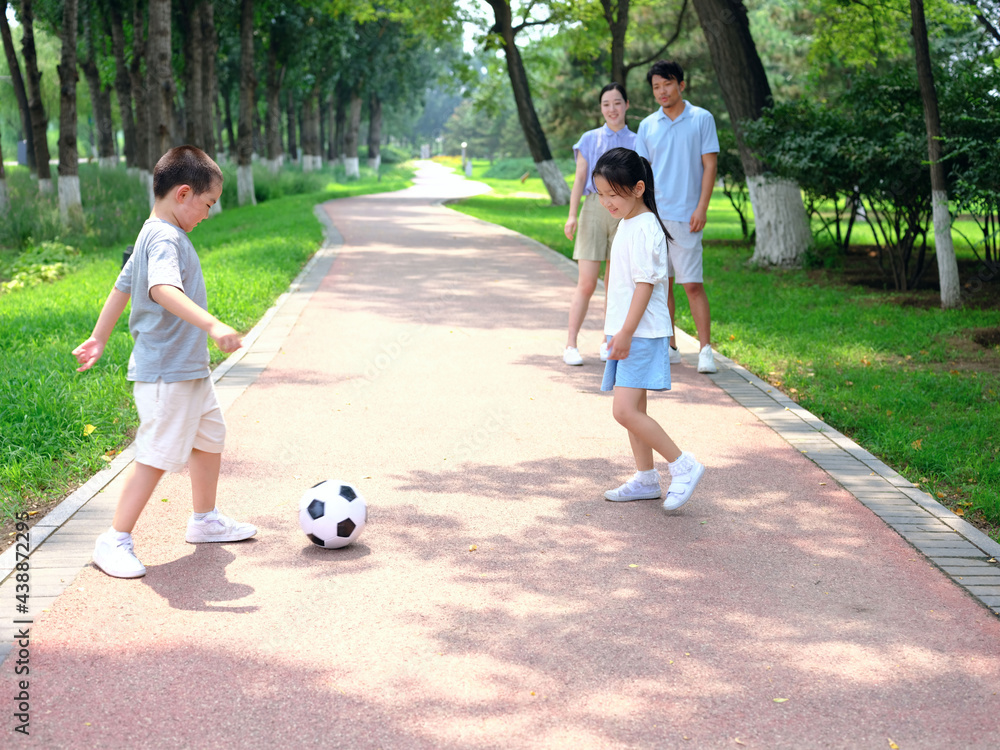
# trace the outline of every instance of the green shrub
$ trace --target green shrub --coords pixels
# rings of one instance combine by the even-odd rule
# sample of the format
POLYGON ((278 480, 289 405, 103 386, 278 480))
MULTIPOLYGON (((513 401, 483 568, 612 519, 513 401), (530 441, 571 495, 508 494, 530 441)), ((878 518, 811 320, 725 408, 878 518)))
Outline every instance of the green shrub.
MULTIPOLYGON (((509 180, 520 179, 526 172, 532 177, 538 177, 534 162, 531 158, 512 158, 497 161, 486 170, 484 177, 492 179, 504 179, 509 180)), ((572 176, 575 171, 575 161, 571 159, 557 159, 556 163, 564 176, 572 176)))
POLYGON ((76 263, 80 254, 78 249, 56 242, 42 242, 41 244, 23 252, 15 258, 8 272, 3 270, 2 276, 10 275, 10 280, 0 284, 0 294, 37 286, 43 283, 52 282, 66 275, 76 263))

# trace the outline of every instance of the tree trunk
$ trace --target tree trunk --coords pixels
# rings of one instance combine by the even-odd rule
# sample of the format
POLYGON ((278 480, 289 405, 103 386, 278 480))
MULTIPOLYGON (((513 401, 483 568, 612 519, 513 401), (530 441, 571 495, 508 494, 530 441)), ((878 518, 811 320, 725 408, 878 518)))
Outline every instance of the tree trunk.
POLYGON ((151 157, 148 97, 142 71, 142 64, 146 56, 148 34, 145 24, 145 15, 140 8, 140 3, 133 0, 133 26, 132 59, 129 71, 131 89, 133 97, 135 116, 136 150, 136 166, 139 172, 140 181, 148 188, 151 202, 152 198, 151 176, 153 165, 151 157))
POLYGON ((45 194, 52 193, 52 185, 49 149, 46 135, 48 122, 41 96, 41 72, 38 68, 33 29, 33 10, 31 0, 21 0, 20 19, 23 27, 22 46, 28 87, 29 107, 37 168, 39 193, 45 194))
POLYGON ((339 160, 344 166, 346 157, 345 145, 347 114, 347 106, 349 99, 349 92, 345 90, 339 83, 335 91, 336 100, 335 105, 334 134, 334 147, 335 153, 334 158, 339 160))
POLYGON ((782 266, 799 265, 803 254, 813 240, 800 190, 784 180, 773 180, 766 175, 766 166, 753 155, 743 139, 740 123, 758 119, 772 101, 770 88, 750 31, 746 10, 741 0, 693 0, 706 38, 719 84, 735 131, 741 159, 746 176, 756 223, 756 246, 751 262, 763 266, 782 266))
POLYGON ((930 56, 923 0, 910 0, 911 16, 918 77, 923 101, 928 142, 928 155, 930 166, 934 234, 940 284, 941 305, 945 310, 960 306, 960 281, 951 232, 951 219, 949 211, 946 177, 942 158, 941 141, 942 135, 938 103, 930 56))
POLYGON ((286 112, 287 144, 287 151, 289 160, 294 163, 298 163, 298 148, 296 132, 296 124, 297 120, 293 93, 289 90, 287 93, 286 112))
POLYGON ((494 11, 496 23, 492 30, 500 35, 503 42, 508 72, 521 126, 535 165, 550 195, 553 205, 568 205, 570 196, 570 191, 562 174, 552 158, 545 134, 538 119, 531 95, 527 77, 521 56, 515 42, 515 32, 512 26, 512 15, 509 0, 487 0, 494 11))
POLYGON ((184 53, 184 91, 185 119, 185 139, 187 143, 204 150, 205 146, 204 128, 205 120, 202 109, 204 105, 203 77, 204 69, 203 63, 204 45, 202 34, 203 27, 202 16, 204 4, 201 0, 181 0, 179 14, 184 53))
POLYGON ((147 92, 150 135, 150 158, 152 166, 173 146, 172 131, 174 82, 171 64, 171 0, 149 0, 149 30, 147 48, 147 92))
POLYGON ((361 117, 362 101, 358 85, 351 89, 346 127, 344 137, 345 155, 344 162, 346 177, 350 179, 357 179, 360 175, 358 151, 360 122, 361 117))
POLYGON ((237 163, 238 205, 256 204, 252 166, 253 144, 253 112, 255 100, 254 50, 253 37, 253 0, 242 0, 242 8, 240 29, 241 35, 241 50, 237 163))
POLYGON ((77 144, 77 124, 76 87, 79 77, 77 69, 77 0, 63 0, 62 27, 60 31, 61 43, 61 57, 57 69, 60 81, 60 113, 58 187, 60 215, 64 224, 76 224, 82 220, 82 209, 79 179, 79 154, 77 144))
POLYGON ((312 124, 316 107, 315 96, 313 92, 308 92, 303 100, 302 111, 302 151, 301 164, 303 172, 308 172, 314 170, 314 148, 312 128, 312 124))
POLYGON ((37 169, 33 132, 27 94, 15 50, 9 25, 5 13, 0 13, 0 32, 15 94, 18 104, 21 120, 22 137, 26 142, 28 167, 34 173, 37 169))
POLYGON ((267 167, 274 175, 280 171, 283 161, 283 156, 281 138, 281 116, 280 93, 286 69, 284 65, 279 66, 277 61, 276 44, 272 36, 267 58, 266 105, 267 117, 266 135, 267 145, 267 167))
POLYGON ((125 39, 122 13, 117 3, 110 3, 110 16, 106 21, 106 29, 112 40, 112 48, 116 66, 115 88, 117 96, 124 141, 124 155, 127 168, 136 168, 136 140, 135 123, 132 107, 132 97, 131 84, 125 58, 125 39))
POLYGON ((3 163, 2 144, 2 138, 0 138, 0 216, 6 215, 9 208, 9 202, 5 171, 3 163))
POLYGON ((231 107, 231 91, 224 92, 222 97, 224 109, 224 122, 228 146, 226 150, 230 158, 235 158, 237 154, 237 138, 234 129, 234 125, 231 107))
POLYGON ((381 162, 380 146, 382 122, 382 102, 378 94, 372 93, 370 97, 369 106, 369 126, 368 149, 368 166, 378 172, 381 162))
POLYGON ((115 133, 112 117, 110 89, 102 85, 96 61, 97 44, 92 19, 85 15, 85 27, 87 56, 80 66, 87 81, 91 99, 97 134, 97 150, 99 166, 104 169, 113 169, 117 167, 118 160, 116 152, 115 133))
POLYGON ((337 146, 336 106, 335 105, 336 93, 334 92, 327 98, 326 103, 327 137, 328 137, 326 146, 328 163, 333 164, 339 157, 337 146))
MULTIPOLYGON (((214 7, 211 0, 202 3, 201 19, 202 23, 202 40, 204 51, 202 58, 202 85, 203 101, 201 110, 203 119, 202 130, 205 151, 211 158, 217 159, 216 125, 219 121, 218 112, 218 103, 219 95, 215 61, 218 49, 218 39, 214 22, 214 7)), ((213 207, 213 214, 221 210, 221 199, 213 207)), ((220 137, 218 145, 222 145, 220 137)))
POLYGON ((627 74, 624 61, 626 37, 630 0, 601 0, 604 16, 609 28, 611 39, 611 81, 620 83, 625 87, 627 74))

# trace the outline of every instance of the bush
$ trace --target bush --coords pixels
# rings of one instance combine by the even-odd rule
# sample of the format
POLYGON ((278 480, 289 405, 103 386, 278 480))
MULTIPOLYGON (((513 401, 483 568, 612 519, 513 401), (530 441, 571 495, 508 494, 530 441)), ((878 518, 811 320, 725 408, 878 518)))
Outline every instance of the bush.
MULTIPOLYGON (((518 180, 527 172, 532 176, 538 176, 534 161, 530 158, 511 158, 497 161, 489 167, 483 177, 494 179, 518 180)), ((575 160, 569 159, 557 159, 556 163, 564 176, 572 175, 575 171, 575 160)))
POLYGON ((76 263, 80 254, 78 249, 56 242, 43 242, 37 246, 25 251, 16 257, 9 270, 0 268, 0 276, 5 277, 10 276, 10 280, 0 284, 0 294, 27 288, 54 281, 66 275, 76 263))

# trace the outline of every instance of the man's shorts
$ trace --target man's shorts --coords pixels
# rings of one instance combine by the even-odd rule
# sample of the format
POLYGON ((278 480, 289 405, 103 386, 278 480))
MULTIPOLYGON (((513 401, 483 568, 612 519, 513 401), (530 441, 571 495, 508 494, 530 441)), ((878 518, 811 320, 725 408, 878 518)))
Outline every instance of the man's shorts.
POLYGON ((602 206, 596 194, 591 194, 585 198, 578 223, 573 256, 573 260, 604 261, 608 259, 611 247, 617 228, 619 220, 615 218, 602 206))
POLYGON ((702 239, 703 231, 693 233, 689 231, 689 222, 663 220, 672 239, 668 243, 668 276, 673 277, 676 283, 703 283, 703 273, 702 258, 703 254, 702 239))
POLYGON ((171 472, 180 471, 187 463, 193 448, 210 453, 222 453, 226 435, 226 426, 210 376, 200 379, 165 383, 160 379, 153 383, 134 382, 134 396, 141 423, 136 438, 137 450, 136 461, 149 466, 171 472))
MULTIPOLYGON (((670 390, 669 338, 644 338, 632 337, 629 356, 623 360, 607 360, 601 388, 602 391, 611 391, 616 387, 624 387, 657 391, 670 390)), ((611 336, 606 336, 610 348, 611 336)))

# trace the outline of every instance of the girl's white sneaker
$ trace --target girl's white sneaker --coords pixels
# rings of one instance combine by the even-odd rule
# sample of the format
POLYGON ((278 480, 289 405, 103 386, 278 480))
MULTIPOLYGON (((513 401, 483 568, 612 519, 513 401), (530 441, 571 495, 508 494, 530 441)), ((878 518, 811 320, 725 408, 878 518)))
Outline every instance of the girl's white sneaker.
POLYGON ((676 461, 674 465, 680 464, 678 473, 672 473, 672 480, 667 491, 667 496, 663 503, 664 510, 672 511, 681 507, 689 501, 705 471, 705 466, 699 463, 691 453, 683 452, 681 458, 676 461))

